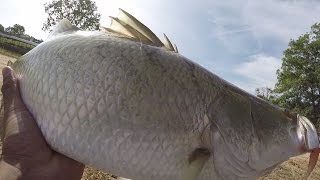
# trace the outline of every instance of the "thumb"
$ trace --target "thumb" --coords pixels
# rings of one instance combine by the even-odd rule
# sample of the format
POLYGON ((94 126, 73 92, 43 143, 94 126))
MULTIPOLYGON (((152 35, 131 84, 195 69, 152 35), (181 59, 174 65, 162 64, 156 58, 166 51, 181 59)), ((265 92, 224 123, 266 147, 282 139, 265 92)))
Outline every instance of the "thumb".
POLYGON ((4 109, 6 112, 11 105, 15 104, 17 105, 23 103, 21 102, 16 102, 16 99, 20 99, 20 94, 18 84, 18 79, 13 70, 9 67, 5 67, 2 71, 3 77, 3 85, 1 89, 1 90, 3 94, 4 105, 4 109), (12 102, 15 101, 15 103, 12 102))

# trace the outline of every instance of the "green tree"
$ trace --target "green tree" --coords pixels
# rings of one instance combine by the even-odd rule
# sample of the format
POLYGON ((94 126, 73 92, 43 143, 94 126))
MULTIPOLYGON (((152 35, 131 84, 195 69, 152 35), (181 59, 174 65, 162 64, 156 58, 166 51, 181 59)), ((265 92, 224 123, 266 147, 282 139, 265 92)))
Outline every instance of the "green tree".
POLYGON ((43 26, 42 30, 47 31, 52 31, 51 27, 57 24, 61 19, 66 18, 72 23, 76 25, 78 27, 85 30, 98 30, 100 26, 100 20, 101 14, 97 13, 97 7, 95 3, 90 0, 53 0, 52 2, 44 4, 45 8, 45 11, 48 15, 47 19, 43 26))
POLYGON ((5 32, 4 29, 5 29, 3 25, 1 23, 0 26, 0 32, 5 32))
POLYGON ((311 31, 301 36, 296 40, 291 40, 288 48, 284 52, 283 60, 281 69, 277 71, 277 77, 278 81, 274 90, 272 91, 278 94, 276 102, 281 106, 295 111, 307 117, 319 126, 320 120, 320 23, 316 23, 311 27, 311 31))
POLYGON ((25 29, 22 25, 16 24, 15 24, 11 27, 12 26, 5 28, 5 32, 7 32, 9 34, 20 37, 21 36, 25 34, 25 29))
POLYGON ((260 98, 270 102, 273 103, 274 103, 275 98, 276 98, 274 94, 272 89, 267 87, 262 87, 260 88, 256 88, 255 92, 256 96, 260 98))

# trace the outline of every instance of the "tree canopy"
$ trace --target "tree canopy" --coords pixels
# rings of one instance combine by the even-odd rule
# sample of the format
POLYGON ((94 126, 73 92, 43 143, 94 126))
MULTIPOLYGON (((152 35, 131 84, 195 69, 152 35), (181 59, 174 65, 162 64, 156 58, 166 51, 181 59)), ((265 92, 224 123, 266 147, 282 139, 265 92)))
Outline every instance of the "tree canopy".
POLYGON ((316 23, 311 28, 310 32, 300 36, 297 40, 291 40, 288 47, 284 52, 281 69, 277 70, 277 77, 278 81, 273 92, 277 93, 276 103, 283 107, 293 110, 301 114, 306 116, 319 126, 320 118, 320 23, 316 23))
POLYGON ((90 0, 53 0, 52 2, 44 4, 45 8, 45 11, 48 15, 47 19, 43 26, 42 30, 47 31, 51 31, 51 27, 55 25, 61 20, 64 18, 66 18, 72 23, 78 27, 85 30, 98 30, 100 26, 100 19, 101 15, 97 12, 97 7, 95 3, 90 0))
POLYGON ((255 95, 260 98, 273 103, 273 102, 275 98, 275 96, 272 89, 267 87, 262 87, 260 88, 256 88, 255 91, 255 95))
POLYGON ((16 24, 12 25, 14 26, 10 26, 6 28, 5 27, 5 32, 11 35, 17 36, 20 37, 25 34, 25 29, 22 25, 16 24))
POLYGON ((1 23, 0 26, 0 32, 4 32, 4 27, 1 23))

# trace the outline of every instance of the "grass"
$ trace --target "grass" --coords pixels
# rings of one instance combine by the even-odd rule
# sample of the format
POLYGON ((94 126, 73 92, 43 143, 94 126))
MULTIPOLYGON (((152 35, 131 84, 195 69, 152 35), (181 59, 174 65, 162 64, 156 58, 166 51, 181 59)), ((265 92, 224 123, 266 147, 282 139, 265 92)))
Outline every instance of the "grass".
POLYGON ((18 59, 18 58, 22 56, 23 55, 7 50, 0 47, 0 54, 10 57, 18 59))
POLYGON ((34 46, 30 44, 13 39, 8 38, 4 37, 0 37, 0 48, 7 50, 5 51, 2 50, 1 54, 7 55, 11 57, 17 58, 21 56, 20 54, 24 54, 28 52, 29 51, 34 48, 34 46), (9 51, 10 53, 6 52, 9 51))
POLYGON ((34 46, 31 45, 26 43, 11 39, 3 37, 0 37, 0 42, 3 43, 11 44, 22 48, 28 49, 32 49, 34 46))

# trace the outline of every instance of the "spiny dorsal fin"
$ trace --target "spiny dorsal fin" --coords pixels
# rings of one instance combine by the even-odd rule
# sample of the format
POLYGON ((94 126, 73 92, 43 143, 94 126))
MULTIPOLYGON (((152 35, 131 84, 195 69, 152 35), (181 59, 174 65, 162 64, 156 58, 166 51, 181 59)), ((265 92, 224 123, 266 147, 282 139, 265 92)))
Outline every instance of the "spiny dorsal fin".
POLYGON ((108 29, 111 29, 113 31, 123 35, 128 36, 128 37, 133 38, 134 36, 126 26, 125 28, 125 24, 121 23, 121 21, 117 18, 110 16, 108 17, 111 19, 111 23, 108 29))
POLYGON ((163 43, 165 47, 171 51, 175 51, 173 45, 172 44, 166 35, 165 33, 164 35, 164 42, 163 43))
POLYGON ((134 29, 138 31, 146 37, 151 41, 157 46, 159 46, 163 45, 159 38, 147 27, 134 17, 130 14, 120 8, 119 11, 120 9, 119 17, 118 17, 120 20, 134 28, 134 29))
POLYGON ((102 29, 115 34, 118 36, 142 42, 148 44, 156 46, 163 47, 171 51, 178 52, 176 45, 172 45, 172 44, 166 35, 164 35, 165 37, 164 42, 160 42, 162 41, 147 27, 134 17, 125 11, 119 8, 120 12, 117 18, 113 17, 109 17, 111 18, 111 23, 109 27, 102 27, 102 29))
POLYGON ((118 18, 112 17, 110 15, 111 23, 111 24, 109 28, 110 29, 113 31, 114 31, 123 35, 125 35, 131 38, 136 38, 143 42, 150 44, 154 42, 151 41, 141 33, 128 24, 127 24, 118 18))
POLYGON ((178 49, 175 43, 174 45, 173 48, 174 46, 174 51, 177 53, 179 53, 178 49))
POLYGON ((81 29, 79 28, 74 25, 70 23, 70 21, 64 18, 64 19, 61 20, 56 26, 50 34, 49 37, 51 37, 64 32, 73 31, 77 31, 81 29))

